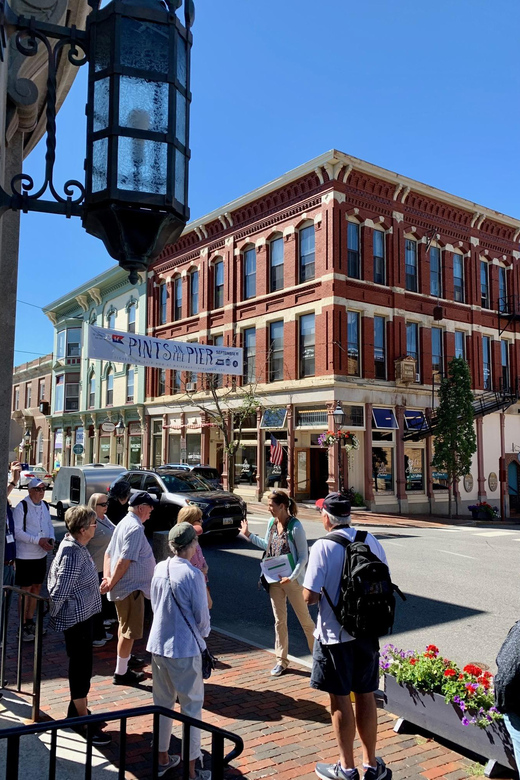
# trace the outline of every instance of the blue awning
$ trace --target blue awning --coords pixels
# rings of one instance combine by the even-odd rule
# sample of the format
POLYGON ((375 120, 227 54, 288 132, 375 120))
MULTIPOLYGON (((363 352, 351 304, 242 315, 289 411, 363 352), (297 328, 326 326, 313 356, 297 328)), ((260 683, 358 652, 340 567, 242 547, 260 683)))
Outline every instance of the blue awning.
POLYGON ((404 415, 405 425, 407 430, 417 431, 426 430, 428 429, 428 425, 423 412, 418 410, 405 410, 404 415))
POLYGON ((373 408, 372 413, 374 424, 377 429, 398 429, 397 421, 393 410, 384 408, 373 408))

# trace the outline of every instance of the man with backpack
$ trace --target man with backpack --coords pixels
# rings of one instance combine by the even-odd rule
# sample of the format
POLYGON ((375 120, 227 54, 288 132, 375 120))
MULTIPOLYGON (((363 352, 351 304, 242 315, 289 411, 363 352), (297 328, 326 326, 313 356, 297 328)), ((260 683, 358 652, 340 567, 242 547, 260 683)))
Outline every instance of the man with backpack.
MULTIPOLYGON (((46 484, 34 476, 28 483, 28 498, 24 499, 17 504, 13 512, 16 548, 16 561, 15 584, 23 590, 31 594, 39 595, 42 584, 46 578, 47 568, 47 554, 54 548, 55 536, 48 505, 43 499, 46 484)), ((36 606, 36 599, 26 597, 24 607, 22 641, 27 642, 34 641, 35 635, 34 613, 36 606)))
POLYGON ((328 535, 316 541, 311 549, 303 590, 304 599, 309 605, 319 603, 318 619, 315 634, 311 687, 329 693, 333 728, 339 750, 339 761, 335 764, 317 763, 315 772, 323 780, 359 780, 359 772, 355 766, 353 749, 357 725, 363 751, 364 780, 382 780, 393 775, 381 758, 376 758, 377 711, 374 693, 379 685, 379 636, 388 632, 393 622, 394 588, 390 579, 384 549, 371 534, 358 531, 350 526, 351 503, 342 493, 330 493, 323 501, 321 512, 323 525, 328 535), (352 691, 355 695, 355 717, 350 697, 352 691))

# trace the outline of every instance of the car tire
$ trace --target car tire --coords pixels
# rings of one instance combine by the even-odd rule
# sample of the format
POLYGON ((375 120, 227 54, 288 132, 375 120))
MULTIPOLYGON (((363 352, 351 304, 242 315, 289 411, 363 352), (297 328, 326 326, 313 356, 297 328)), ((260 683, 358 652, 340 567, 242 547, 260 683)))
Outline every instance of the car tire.
POLYGON ((60 522, 65 520, 65 511, 62 503, 60 502, 59 501, 56 505, 56 510, 57 518, 60 522))

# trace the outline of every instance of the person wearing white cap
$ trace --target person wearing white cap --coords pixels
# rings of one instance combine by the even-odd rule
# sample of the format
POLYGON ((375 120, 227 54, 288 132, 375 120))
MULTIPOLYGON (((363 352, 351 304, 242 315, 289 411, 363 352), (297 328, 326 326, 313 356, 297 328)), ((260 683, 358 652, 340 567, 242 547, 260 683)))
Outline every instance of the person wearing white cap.
MULTIPOLYGON (((41 586, 46 577, 47 569, 47 555, 53 548, 55 540, 55 535, 48 506, 44 500, 45 484, 35 476, 28 482, 28 498, 19 502, 13 511, 16 547, 16 561, 15 584, 23 590, 36 595, 40 594, 41 586)), ((34 615, 36 604, 36 600, 32 598, 26 598, 24 608, 24 625, 22 635, 23 642, 33 641, 35 636, 34 615)))

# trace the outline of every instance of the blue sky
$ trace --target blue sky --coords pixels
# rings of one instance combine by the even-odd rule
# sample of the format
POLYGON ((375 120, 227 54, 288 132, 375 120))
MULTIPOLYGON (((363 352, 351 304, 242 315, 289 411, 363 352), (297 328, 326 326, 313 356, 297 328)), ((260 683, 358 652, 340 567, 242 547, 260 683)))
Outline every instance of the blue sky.
MULTIPOLYGON (((196 218, 332 148, 337 149, 518 218, 520 214, 520 79, 517 56, 520 3, 515 0, 365 0, 362 4, 347 0, 265 0, 261 3, 250 0, 195 0, 197 16, 193 30, 190 195, 191 217, 196 218)), ((51 215, 22 214, 18 298, 17 320, 16 365, 52 350, 52 325, 38 309, 114 265, 101 242, 84 233, 80 220, 51 215)), ((54 183, 82 177, 85 139, 86 68, 81 69, 58 118, 58 156, 54 183)), ((43 141, 26 161, 25 170, 40 180, 45 150, 43 141)))

